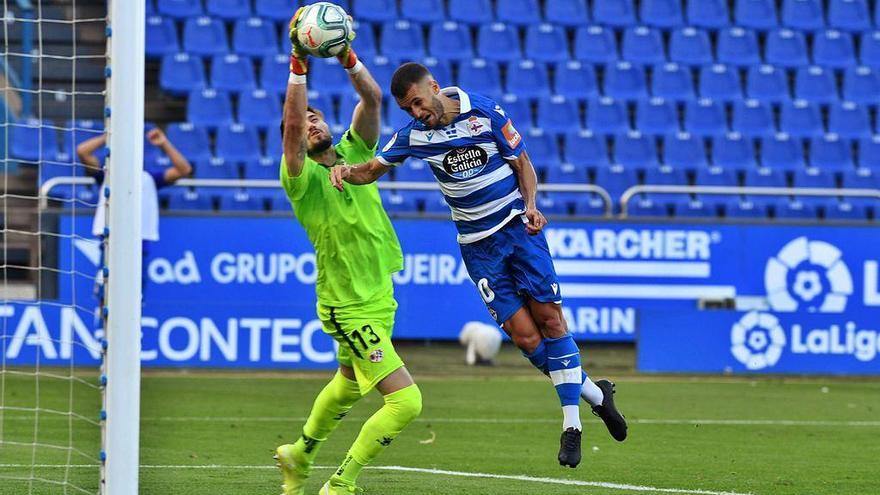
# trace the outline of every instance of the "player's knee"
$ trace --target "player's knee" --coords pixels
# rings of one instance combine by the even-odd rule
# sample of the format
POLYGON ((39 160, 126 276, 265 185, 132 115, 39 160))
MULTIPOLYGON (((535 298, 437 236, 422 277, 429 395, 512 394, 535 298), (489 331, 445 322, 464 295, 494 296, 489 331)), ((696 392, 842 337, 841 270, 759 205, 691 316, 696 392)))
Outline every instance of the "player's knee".
POLYGON ((534 352, 542 341, 542 336, 536 332, 528 333, 522 334, 512 333, 511 338, 514 344, 521 350, 530 354, 534 352))
POLYGON ((557 315, 553 314, 553 315, 541 315, 536 322, 544 337, 549 338, 560 338, 566 335, 567 329, 565 322, 557 315))
POLYGON ((422 396, 419 388, 415 383, 391 395, 396 395, 397 409, 400 418, 407 423, 413 421, 421 414, 422 408, 422 396))

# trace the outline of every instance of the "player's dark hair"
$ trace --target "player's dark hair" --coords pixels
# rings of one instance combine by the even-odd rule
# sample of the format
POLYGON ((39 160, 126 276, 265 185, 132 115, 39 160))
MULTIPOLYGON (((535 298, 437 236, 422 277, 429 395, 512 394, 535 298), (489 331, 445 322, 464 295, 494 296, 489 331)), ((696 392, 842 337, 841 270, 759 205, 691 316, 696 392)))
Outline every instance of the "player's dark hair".
POLYGON ((430 76, 430 71, 424 65, 413 62, 408 62, 397 68, 393 75, 391 82, 391 92, 394 97, 399 99, 404 97, 412 85, 422 81, 426 77, 430 76))
MULTIPOLYGON (((325 118, 323 112, 322 112, 316 108, 309 105, 308 107, 307 105, 307 112, 311 112, 317 114, 322 120, 325 118)), ((281 134, 283 137, 284 131, 284 118, 282 115, 282 118, 280 122, 280 128, 281 134)))

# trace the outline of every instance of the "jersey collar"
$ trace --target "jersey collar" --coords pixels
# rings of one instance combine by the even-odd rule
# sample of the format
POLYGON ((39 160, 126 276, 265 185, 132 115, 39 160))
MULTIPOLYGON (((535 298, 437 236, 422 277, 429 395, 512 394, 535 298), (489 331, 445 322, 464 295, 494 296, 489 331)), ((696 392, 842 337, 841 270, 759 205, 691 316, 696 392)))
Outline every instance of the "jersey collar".
POLYGON ((448 97, 456 97, 460 102, 460 115, 470 112, 472 108, 469 95, 458 87, 456 85, 440 89, 440 93, 448 97))

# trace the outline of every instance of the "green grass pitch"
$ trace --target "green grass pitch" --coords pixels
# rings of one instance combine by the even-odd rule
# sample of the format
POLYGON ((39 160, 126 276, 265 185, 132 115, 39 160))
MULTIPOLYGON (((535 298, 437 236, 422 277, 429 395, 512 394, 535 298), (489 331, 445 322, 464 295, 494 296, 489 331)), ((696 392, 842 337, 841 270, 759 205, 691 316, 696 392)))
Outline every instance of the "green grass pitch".
MULTIPOLYGON (((618 383, 617 402, 630 421, 630 439, 618 445, 585 407, 584 462, 575 470, 560 467, 556 462, 561 416, 553 387, 509 347, 505 347, 495 368, 466 368, 459 347, 407 345, 400 350, 422 389, 425 403, 422 417, 408 428, 360 479, 367 495, 460 494, 618 495, 645 494, 870 495, 880 493, 880 380, 829 378, 771 378, 651 376, 633 374, 631 351, 619 348, 586 349, 585 365, 594 377, 608 376, 618 383)), ((142 380, 141 465, 140 494, 240 495, 280 493, 280 478, 270 454, 275 446, 296 439, 313 399, 330 373, 147 371, 142 380)), ((71 402, 80 419, 43 411, 36 426, 33 413, 16 409, 35 407, 37 382, 30 375, 3 374, 3 415, 0 428, 0 495, 96 493, 99 428, 88 421, 98 417, 97 390, 83 383, 48 376, 39 379, 39 407, 65 412, 71 402), (30 447, 35 438, 39 444, 73 446, 75 450, 30 447)), ((359 403, 320 453, 310 492, 315 495, 358 432, 361 422, 380 406, 381 398, 376 392, 359 403)), ((96 375, 85 373, 85 382, 94 383, 96 375)))

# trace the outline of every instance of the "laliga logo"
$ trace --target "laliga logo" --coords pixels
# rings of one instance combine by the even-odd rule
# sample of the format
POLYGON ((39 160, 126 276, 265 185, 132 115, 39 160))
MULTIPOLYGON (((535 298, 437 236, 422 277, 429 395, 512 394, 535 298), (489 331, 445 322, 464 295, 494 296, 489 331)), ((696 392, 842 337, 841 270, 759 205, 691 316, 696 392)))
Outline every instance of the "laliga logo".
POLYGON ((738 322, 733 325, 731 333, 731 354, 749 370, 758 370, 775 365, 779 360, 786 342, 786 336, 776 317, 770 314, 752 311, 742 317, 738 322))
POLYGON ((831 244, 821 241, 811 241, 804 237, 799 237, 786 244, 775 257, 767 261, 764 277, 769 305, 774 311, 791 312, 803 307, 811 312, 837 313, 845 311, 848 296, 853 293, 853 283, 849 270, 842 260, 840 250, 831 244))

